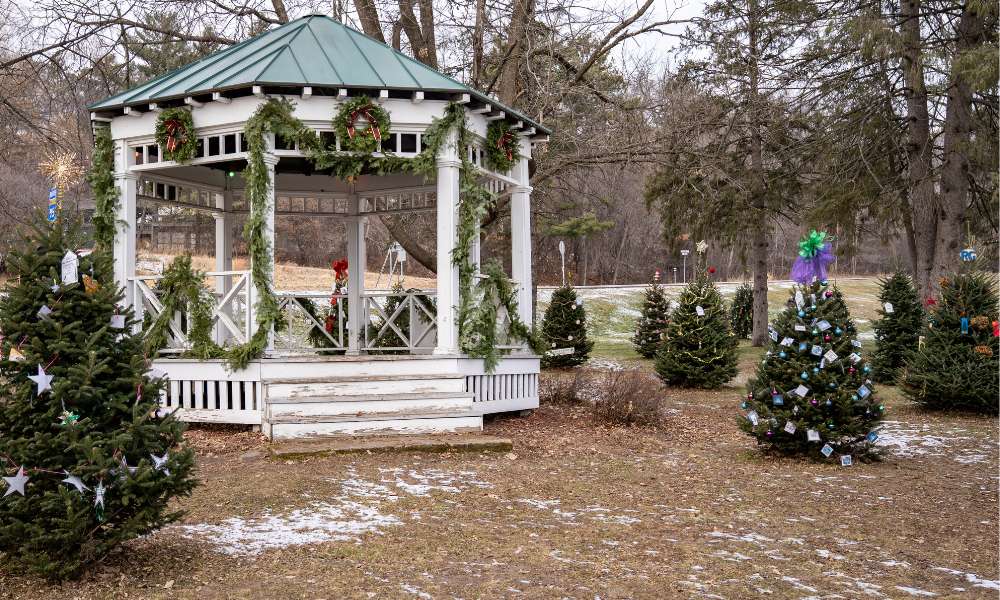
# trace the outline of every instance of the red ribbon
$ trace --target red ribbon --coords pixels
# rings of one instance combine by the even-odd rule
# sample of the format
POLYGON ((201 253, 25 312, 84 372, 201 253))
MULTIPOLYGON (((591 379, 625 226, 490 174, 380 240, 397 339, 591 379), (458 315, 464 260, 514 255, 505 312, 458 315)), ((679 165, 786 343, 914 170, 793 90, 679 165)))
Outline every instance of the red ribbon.
POLYGON ((497 141, 497 148, 505 153, 507 160, 513 160, 513 152, 510 145, 514 140, 514 136, 509 132, 505 132, 497 141))
POLYGON ((370 134, 375 140, 380 142, 382 138, 381 132, 376 120, 372 114, 370 107, 364 107, 355 110, 351 113, 348 120, 347 131, 350 139, 354 139, 356 130, 354 124, 359 116, 363 116, 370 125, 365 135, 370 134))
POLYGON ((178 138, 182 136, 186 137, 183 125, 178 119, 167 119, 164 123, 167 133, 166 147, 167 151, 172 152, 176 151, 182 141, 178 138))

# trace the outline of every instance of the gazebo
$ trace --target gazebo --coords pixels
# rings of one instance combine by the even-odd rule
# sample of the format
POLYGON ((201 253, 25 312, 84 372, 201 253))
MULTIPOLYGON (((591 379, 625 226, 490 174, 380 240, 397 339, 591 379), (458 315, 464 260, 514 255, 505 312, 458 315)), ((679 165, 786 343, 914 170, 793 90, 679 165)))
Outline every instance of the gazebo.
POLYGON ((528 117, 326 16, 312 15, 288 23, 90 106, 96 133, 104 136, 116 187, 114 244, 115 276, 138 320, 164 319, 168 338, 152 365, 171 379, 161 405, 187 421, 258 424, 273 440, 319 436, 481 431, 483 414, 537 408, 539 360, 518 326, 533 323, 532 307, 529 162, 534 143, 545 141, 550 131, 528 117), (192 357, 194 318, 178 310, 169 315, 159 275, 136 274, 138 207, 177 207, 211 213, 215 219, 215 270, 211 272, 211 340, 221 348, 250 347, 243 361, 192 357), (436 214, 436 290, 365 290, 365 230, 370 217, 416 212, 436 214), (273 282, 275 217, 282 216, 330 219, 345 225, 349 266, 346 285, 333 293, 277 291, 273 282), (485 204, 500 199, 509 203, 511 228, 510 273, 502 276, 480 264, 478 219, 485 204), (250 269, 233 270, 233 223, 241 213, 249 222, 250 269), (493 333, 481 324, 484 318, 495 318, 493 333))

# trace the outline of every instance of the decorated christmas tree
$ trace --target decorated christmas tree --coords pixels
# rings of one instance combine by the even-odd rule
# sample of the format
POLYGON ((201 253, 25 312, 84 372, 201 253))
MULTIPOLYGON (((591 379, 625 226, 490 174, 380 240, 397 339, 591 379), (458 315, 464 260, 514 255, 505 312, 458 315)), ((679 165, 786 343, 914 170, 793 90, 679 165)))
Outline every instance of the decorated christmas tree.
MULTIPOLYGON (((716 388, 731 380, 737 373, 737 341, 730 330, 729 317, 721 295, 703 267, 699 266, 695 279, 685 287, 679 299, 679 304, 672 312, 663 344, 656 356, 655 369, 658 375, 666 384, 685 387, 716 388)), ((700 241, 699 248, 705 243, 700 241)))
POLYGON ((738 339, 748 339, 752 333, 753 293, 753 288, 749 283, 745 282, 736 288, 735 295, 730 310, 730 321, 733 333, 738 339))
POLYGON ((854 457, 874 454, 877 434, 873 429, 883 416, 883 406, 878 402, 870 377, 871 368, 861 360, 861 344, 840 291, 826 281, 826 266, 833 256, 824 235, 814 231, 799 244, 803 249, 793 271, 793 278, 800 283, 793 289, 788 306, 769 327, 770 347, 748 384, 748 392, 742 404, 745 415, 740 421, 740 427, 767 449, 783 453, 825 458, 837 454, 843 465, 850 465, 854 457))
POLYGON ((541 361, 543 367, 571 367, 581 365, 588 359, 594 343, 588 339, 586 327, 586 315, 582 300, 578 298, 576 292, 571 285, 566 285, 554 291, 550 302, 545 312, 542 327, 542 338, 547 350, 541 361))
POLYGON ((114 282, 110 260, 105 252, 80 253, 76 228, 57 223, 41 225, 7 257, 12 278, 0 303, 0 468, 4 473, 0 503, 0 559, 12 573, 26 570, 56 579, 74 575, 101 559, 122 542, 149 533, 180 516, 167 508, 171 498, 192 492, 192 452, 181 447, 183 424, 158 409, 158 399, 165 382, 152 371, 140 337, 130 333, 134 324, 132 312, 117 308, 122 297, 114 282))
POLYGON ((875 381, 885 383, 894 383, 906 353, 917 348, 918 339, 924 318, 924 312, 910 277, 902 272, 897 272, 889 277, 880 281, 880 318, 874 322, 875 336, 877 347, 872 357, 872 374, 875 381))
POLYGON ((637 320, 636 332, 633 337, 633 346, 639 355, 646 358, 653 358, 661 345, 669 318, 669 301, 666 296, 664 289, 660 284, 660 272, 656 271, 652 282, 646 289, 641 314, 637 320))
POLYGON ((998 337, 997 280, 995 275, 968 271, 942 280, 940 300, 931 307, 922 345, 907 356, 900 377, 901 389, 907 397, 929 408, 970 410, 993 414, 998 412, 998 372, 1000 368, 1000 341, 998 337))

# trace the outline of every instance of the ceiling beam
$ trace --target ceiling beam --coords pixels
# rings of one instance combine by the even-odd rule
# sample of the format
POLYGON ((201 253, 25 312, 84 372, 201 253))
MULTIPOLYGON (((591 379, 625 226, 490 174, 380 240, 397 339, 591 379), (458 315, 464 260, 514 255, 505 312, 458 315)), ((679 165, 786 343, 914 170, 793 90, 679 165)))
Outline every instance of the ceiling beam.
POLYGON ((471 98, 470 94, 466 93, 459 94, 455 94, 454 101, 459 104, 468 104, 471 102, 471 98))
POLYGON ((485 121, 491 121, 500 120, 506 118, 506 113, 503 111, 499 111, 495 114, 489 114, 485 116, 485 121))
POLYGON ((136 107, 132 107, 126 106, 123 110, 124 114, 128 116, 135 117, 141 117, 145 112, 140 110, 136 107))
POLYGON ((493 108, 491 104, 485 104, 483 107, 472 109, 472 112, 478 114, 487 114, 493 111, 493 108))
POLYGON ((230 104, 232 99, 224 95, 220 92, 213 92, 212 97, 213 101, 225 104, 230 104))
POLYGON ((199 108, 205 105, 201 102, 196 100, 193 97, 189 96, 184 98, 184 103, 194 108, 199 108))

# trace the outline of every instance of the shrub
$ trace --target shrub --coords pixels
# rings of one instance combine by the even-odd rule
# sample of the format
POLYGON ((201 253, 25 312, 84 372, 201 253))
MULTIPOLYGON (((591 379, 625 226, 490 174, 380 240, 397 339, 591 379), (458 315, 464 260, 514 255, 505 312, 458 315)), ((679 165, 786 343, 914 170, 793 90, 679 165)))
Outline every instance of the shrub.
POLYGON ((592 406, 592 413, 596 421, 607 424, 620 425, 657 425, 661 419, 660 404, 664 388, 638 370, 609 370, 604 373, 598 386, 598 394, 592 406))

